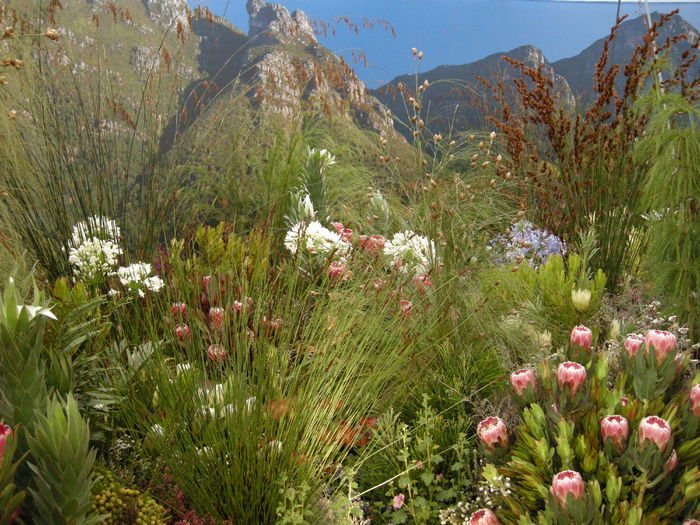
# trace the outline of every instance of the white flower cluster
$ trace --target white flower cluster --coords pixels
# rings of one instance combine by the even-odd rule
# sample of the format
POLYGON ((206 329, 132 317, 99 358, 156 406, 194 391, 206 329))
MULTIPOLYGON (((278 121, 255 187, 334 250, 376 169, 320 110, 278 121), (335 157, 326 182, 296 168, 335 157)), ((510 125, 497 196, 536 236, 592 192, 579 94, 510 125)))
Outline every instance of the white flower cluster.
POLYGON ((71 238, 68 242, 69 248, 69 263, 73 266, 76 277, 83 282, 93 282, 103 280, 112 275, 118 263, 118 258, 123 252, 119 245, 120 230, 115 221, 106 217, 98 216, 93 216, 84 221, 80 221, 73 226, 71 238))
POLYGON ((293 254, 297 253, 300 246, 309 253, 327 256, 333 253, 346 254, 351 245, 342 239, 341 235, 326 228, 322 224, 317 221, 313 221, 307 224, 303 222, 295 224, 287 233, 284 242, 285 247, 293 254))
POLYGON ((320 149, 310 148, 308 152, 309 163, 316 163, 320 172, 323 173, 328 167, 337 163, 335 156, 331 154, 328 150, 324 149, 320 149))
POLYGON ((164 282, 159 276, 150 276, 152 269, 150 264, 142 262, 138 262, 125 267, 120 267, 117 271, 117 275, 122 285, 128 288, 136 289, 141 297, 145 296, 144 288, 149 291, 156 293, 160 291, 164 286, 164 282))
POLYGON ((409 230, 395 233, 391 239, 387 241, 384 247, 384 252, 391 260, 390 262, 392 267, 406 273, 412 273, 416 275, 423 275, 428 273, 433 266, 438 262, 436 252, 435 243, 426 237, 417 234, 412 231, 409 230))

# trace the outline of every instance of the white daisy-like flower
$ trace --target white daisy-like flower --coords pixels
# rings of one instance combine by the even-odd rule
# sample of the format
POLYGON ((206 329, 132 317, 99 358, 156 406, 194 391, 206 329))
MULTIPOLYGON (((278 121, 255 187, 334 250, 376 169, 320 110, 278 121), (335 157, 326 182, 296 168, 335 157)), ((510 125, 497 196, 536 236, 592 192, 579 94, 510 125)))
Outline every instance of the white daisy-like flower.
POLYGON ((117 275, 122 285, 127 286, 134 284, 139 284, 150 275, 152 269, 151 264, 140 262, 131 264, 125 267, 120 267, 117 271, 117 275))
POLYGON ((73 225, 71 239, 69 242, 70 248, 77 248, 86 241, 93 238, 98 238, 102 240, 108 240, 118 244, 120 238, 121 232, 115 221, 107 217, 97 216, 88 217, 86 221, 81 221, 73 225))
POLYGON ((156 293, 160 291, 164 286, 164 282, 161 278, 157 276, 152 276, 154 277, 149 277, 143 280, 144 286, 150 291, 156 293))
POLYGON ((73 267, 76 277, 80 280, 85 282, 99 279, 103 279, 113 274, 114 269, 118 263, 118 258, 122 251, 120 247, 113 241, 93 237, 82 242, 79 246, 70 248, 69 255, 69 262, 73 267))
POLYGON ((409 230, 395 233, 391 239, 387 241, 384 247, 384 253, 389 257, 392 268, 397 269, 405 273, 412 273, 416 275, 422 275, 427 274, 430 270, 438 261, 435 244, 434 242, 426 237, 419 235, 409 230))
POLYGON ((288 231, 284 242, 285 246, 291 253, 295 254, 300 246, 309 253, 322 255, 326 256, 334 253, 344 254, 350 249, 350 245, 342 239, 341 235, 326 228, 319 221, 313 221, 309 223, 299 223, 295 225, 288 231))

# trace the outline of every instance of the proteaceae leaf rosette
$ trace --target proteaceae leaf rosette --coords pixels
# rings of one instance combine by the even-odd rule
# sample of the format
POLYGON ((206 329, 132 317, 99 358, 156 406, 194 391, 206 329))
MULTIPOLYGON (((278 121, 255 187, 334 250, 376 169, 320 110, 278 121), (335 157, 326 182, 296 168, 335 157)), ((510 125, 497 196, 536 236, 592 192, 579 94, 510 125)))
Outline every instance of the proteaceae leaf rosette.
POLYGON ((529 404, 534 402, 537 389, 537 378, 533 369, 521 369, 512 373, 510 377, 510 381, 515 397, 519 400, 529 404))
POLYGON ((593 333, 587 326, 580 325, 573 328, 570 335, 570 342, 567 354, 567 358, 571 361, 575 361, 581 363, 588 363, 591 359, 593 351, 592 349, 593 343, 593 333))

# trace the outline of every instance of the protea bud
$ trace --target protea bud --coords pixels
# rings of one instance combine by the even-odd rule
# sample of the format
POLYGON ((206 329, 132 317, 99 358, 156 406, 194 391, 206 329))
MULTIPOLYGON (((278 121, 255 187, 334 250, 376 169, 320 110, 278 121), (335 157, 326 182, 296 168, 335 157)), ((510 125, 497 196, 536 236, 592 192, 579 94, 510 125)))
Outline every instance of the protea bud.
POLYGON ((534 371, 529 369, 521 369, 512 373, 510 377, 510 382, 515 393, 520 397, 522 397, 525 391, 531 386, 533 390, 536 390, 536 377, 534 371))
POLYGON ((226 351, 223 345, 217 344, 213 344, 208 346, 207 352, 208 356, 212 361, 217 362, 222 362, 226 357, 226 351))
POLYGON ((186 324, 178 324, 175 328, 175 333, 179 340, 183 341, 191 339, 191 332, 189 326, 186 324))
POLYGON ((672 472, 676 468, 678 464, 678 457, 674 448, 669 457, 663 467, 664 472, 668 474, 672 472))
POLYGON ((654 348, 656 353, 657 361, 659 364, 663 362, 675 346, 677 341, 675 335, 667 331, 657 330, 650 330, 645 335, 645 342, 648 350, 654 348))
POLYGON ((582 325, 580 325, 573 328, 570 337, 570 345, 573 347, 577 346, 583 349, 587 352, 591 349, 592 343, 592 331, 588 328, 582 325))
POLYGON ((575 362, 567 361, 559 365, 556 373, 559 386, 563 391, 565 383, 569 385, 571 396, 575 395, 580 386, 584 384, 586 380, 586 369, 580 364, 575 362))
POLYGON ((692 386, 689 392, 690 409, 696 416, 700 418, 700 383, 699 383, 692 386))
POLYGON ((507 427, 504 421, 498 417, 488 417, 480 422, 477 428, 477 433, 479 437, 486 446, 491 449, 495 449, 497 444, 504 448, 508 446, 508 440, 507 427))
POLYGON ((581 475, 575 471, 568 470, 556 474, 553 478, 552 485, 550 491, 551 493, 563 508, 567 508, 567 497, 570 493, 575 500, 583 496, 585 489, 585 485, 581 475))
POLYGON ((683 522, 683 525, 700 525, 700 521, 699 521, 695 519, 690 519, 683 522))
POLYGON ((206 275, 208 276, 203 276, 202 281, 203 288, 206 290, 208 290, 210 285, 211 277, 210 275, 206 275))
POLYGON ((663 451, 666 447, 671 437, 671 429, 667 421, 657 416, 650 416, 645 418, 640 422, 638 430, 640 447, 643 448, 647 440, 655 444, 660 451, 663 451))
POLYGON ((623 417, 619 415, 612 415, 604 418, 601 422, 600 428, 603 441, 604 443, 607 438, 610 438, 617 448, 621 450, 629 435, 629 425, 627 420, 623 417))
POLYGON ((13 436, 13 432, 12 428, 8 425, 0 424, 0 466, 2 466, 4 456, 4 452, 6 443, 8 436, 13 436))
POLYGON ((573 304, 575 308, 578 312, 584 312, 588 310, 590 306, 591 298, 591 291, 586 289, 577 289, 571 291, 571 299, 573 304))
POLYGON ((636 356, 639 350, 640 346, 644 343, 644 339, 641 335, 632 334, 628 335, 624 343, 625 348, 629 357, 636 356))
POLYGON ((209 320, 212 325, 216 327, 216 329, 220 331, 222 330, 223 322, 224 309, 221 307, 212 307, 209 311, 209 320))
POLYGON ((497 516, 489 509, 480 509, 472 514, 468 522, 468 525, 501 525, 501 523, 497 516))
POLYGON ((183 302, 179 302, 171 304, 171 309, 173 317, 176 321, 185 321, 187 318, 187 305, 183 302))

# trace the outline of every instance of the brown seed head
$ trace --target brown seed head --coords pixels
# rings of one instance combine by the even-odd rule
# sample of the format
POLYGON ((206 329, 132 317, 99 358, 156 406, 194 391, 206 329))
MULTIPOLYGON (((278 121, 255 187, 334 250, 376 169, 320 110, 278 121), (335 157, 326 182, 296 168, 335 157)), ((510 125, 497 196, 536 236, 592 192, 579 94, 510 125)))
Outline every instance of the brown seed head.
POLYGON ((60 36, 57 30, 52 28, 47 28, 45 32, 46 39, 47 38, 51 40, 56 41, 60 40, 60 36))

